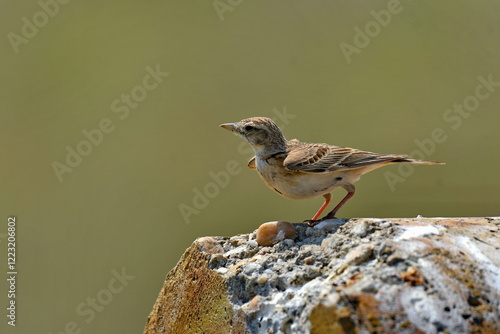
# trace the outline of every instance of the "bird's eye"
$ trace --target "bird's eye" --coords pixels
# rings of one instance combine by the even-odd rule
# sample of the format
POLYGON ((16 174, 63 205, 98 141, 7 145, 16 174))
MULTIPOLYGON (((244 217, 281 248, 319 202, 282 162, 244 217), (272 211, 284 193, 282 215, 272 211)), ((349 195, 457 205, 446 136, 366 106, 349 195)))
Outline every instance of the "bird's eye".
POLYGON ((255 129, 256 128, 250 125, 246 125, 248 126, 245 126, 245 130, 247 131, 251 131, 255 129))

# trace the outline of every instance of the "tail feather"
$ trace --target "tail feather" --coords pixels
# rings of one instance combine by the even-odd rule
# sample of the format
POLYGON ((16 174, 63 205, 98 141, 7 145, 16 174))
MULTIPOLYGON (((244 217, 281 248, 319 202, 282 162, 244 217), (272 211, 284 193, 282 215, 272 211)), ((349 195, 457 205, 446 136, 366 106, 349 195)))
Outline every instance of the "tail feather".
POLYGON ((405 158, 401 159, 398 159, 390 161, 393 162, 404 162, 416 164, 435 165, 444 165, 446 164, 442 162, 432 161, 428 161, 415 159, 409 158, 405 158))

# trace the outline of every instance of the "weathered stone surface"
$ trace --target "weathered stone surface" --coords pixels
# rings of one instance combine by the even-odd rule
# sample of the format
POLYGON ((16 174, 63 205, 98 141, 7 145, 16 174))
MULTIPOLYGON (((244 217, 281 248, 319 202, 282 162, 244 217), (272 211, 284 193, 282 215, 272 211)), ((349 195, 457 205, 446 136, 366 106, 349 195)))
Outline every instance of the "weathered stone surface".
POLYGON ((145 333, 435 333, 500 333, 500 218, 419 218, 406 219, 358 219, 325 221, 313 228, 303 224, 295 224, 297 235, 293 240, 286 239, 271 247, 260 247, 255 240, 255 233, 228 238, 222 237, 206 237, 198 239, 185 253, 177 265, 167 276, 164 286, 148 319, 145 333))
POLYGON ((243 320, 243 315, 239 310, 234 310, 230 302, 226 288, 226 283, 219 273, 209 268, 211 257, 217 258, 224 250, 218 241, 210 237, 205 237, 196 240, 186 251, 175 268, 166 277, 163 288, 148 319, 145 333, 176 333, 180 334, 201 333, 245 333, 245 326, 243 320), (239 320, 237 314, 241 314, 239 320))

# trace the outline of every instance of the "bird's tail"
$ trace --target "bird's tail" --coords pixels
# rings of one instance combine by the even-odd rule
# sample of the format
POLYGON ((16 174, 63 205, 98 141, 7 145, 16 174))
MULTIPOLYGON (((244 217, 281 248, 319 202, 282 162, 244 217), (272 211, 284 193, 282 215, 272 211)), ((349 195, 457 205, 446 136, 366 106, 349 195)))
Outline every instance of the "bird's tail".
POLYGON ((415 159, 409 158, 403 158, 401 159, 394 160, 391 162, 404 162, 416 164, 435 165, 444 165, 446 164, 442 162, 432 161, 428 161, 415 159))

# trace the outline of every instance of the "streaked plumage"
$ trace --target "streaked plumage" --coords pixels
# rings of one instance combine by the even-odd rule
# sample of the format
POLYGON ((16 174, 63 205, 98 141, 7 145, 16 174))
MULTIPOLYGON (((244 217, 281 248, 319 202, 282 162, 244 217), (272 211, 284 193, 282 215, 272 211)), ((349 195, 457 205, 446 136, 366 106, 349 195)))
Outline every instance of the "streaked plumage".
POLYGON ((321 195, 325 198, 325 202, 310 222, 314 223, 330 201, 332 190, 341 187, 348 191, 346 197, 326 216, 320 220, 334 218, 335 214, 346 201, 354 195, 355 188, 353 184, 364 174, 388 164, 397 163, 432 164, 444 164, 439 162, 416 160, 411 158, 406 155, 380 154, 350 148, 318 143, 306 143, 295 140, 287 141, 279 128, 273 120, 263 117, 253 117, 234 123, 223 124, 220 126, 243 137, 254 149, 256 156, 249 161, 248 167, 257 170, 264 181, 269 187, 285 197, 293 199, 304 199, 316 197, 321 195))

